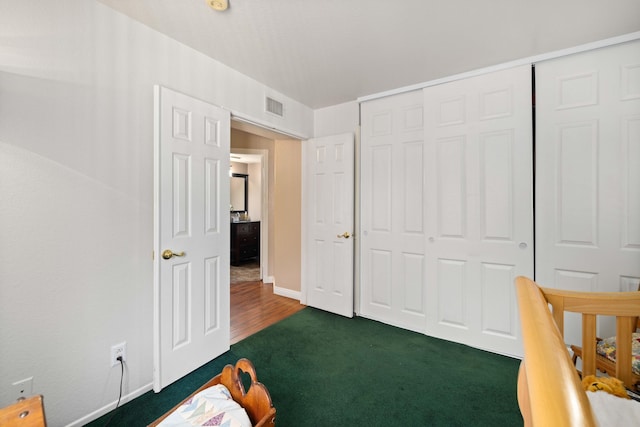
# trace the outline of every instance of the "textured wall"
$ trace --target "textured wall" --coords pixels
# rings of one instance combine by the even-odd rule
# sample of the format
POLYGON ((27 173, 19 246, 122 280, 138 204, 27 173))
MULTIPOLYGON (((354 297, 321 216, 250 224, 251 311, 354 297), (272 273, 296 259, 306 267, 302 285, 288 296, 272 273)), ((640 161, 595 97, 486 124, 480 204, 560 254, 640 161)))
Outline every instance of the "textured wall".
MULTIPOLYGON (((263 112, 263 97, 268 88, 92 0, 68 0, 57 2, 33 1, 3 3, 0 19, 3 44, 0 53, 0 303, 0 407, 16 399, 10 383, 33 376, 33 392, 43 394, 49 425, 81 424, 115 406, 121 369, 109 365, 110 345, 127 341, 127 366, 124 387, 125 400, 149 389, 152 381, 153 276, 152 271, 153 222, 153 84, 160 84, 265 122, 273 120, 263 112)), ((303 135, 312 133, 313 111, 291 100, 295 123, 272 123, 303 135)))

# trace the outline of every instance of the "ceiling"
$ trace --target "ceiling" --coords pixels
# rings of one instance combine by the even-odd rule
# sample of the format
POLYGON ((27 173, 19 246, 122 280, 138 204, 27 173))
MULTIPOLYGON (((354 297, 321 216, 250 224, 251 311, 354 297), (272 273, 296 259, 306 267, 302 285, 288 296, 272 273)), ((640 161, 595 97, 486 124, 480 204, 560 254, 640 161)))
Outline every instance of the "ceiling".
POLYGON ((249 164, 260 163, 262 160, 262 155, 241 153, 233 152, 233 147, 230 156, 230 161, 232 162, 249 164))
POLYGON ((360 97, 418 84, 461 73, 613 37, 640 31, 640 0, 630 0, 383 0, 229 0, 229 9, 223 12, 213 11, 204 0, 98 0, 103 3, 314 109, 356 100, 360 97))

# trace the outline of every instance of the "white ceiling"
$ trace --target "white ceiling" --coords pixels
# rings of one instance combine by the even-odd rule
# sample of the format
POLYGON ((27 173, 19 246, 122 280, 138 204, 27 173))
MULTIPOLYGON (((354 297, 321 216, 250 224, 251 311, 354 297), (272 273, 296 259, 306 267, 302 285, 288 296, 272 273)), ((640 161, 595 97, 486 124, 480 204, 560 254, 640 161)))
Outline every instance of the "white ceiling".
POLYGON ((238 153, 232 151, 230 155, 230 160, 231 162, 251 164, 256 163, 260 163, 262 159, 261 155, 254 154, 238 153))
POLYGON ((640 31, 640 0, 322 0, 229 0, 230 8, 223 12, 213 11, 204 0, 99 0, 105 4, 149 26, 314 109, 355 100, 359 97, 417 84, 473 70, 617 36, 640 31))

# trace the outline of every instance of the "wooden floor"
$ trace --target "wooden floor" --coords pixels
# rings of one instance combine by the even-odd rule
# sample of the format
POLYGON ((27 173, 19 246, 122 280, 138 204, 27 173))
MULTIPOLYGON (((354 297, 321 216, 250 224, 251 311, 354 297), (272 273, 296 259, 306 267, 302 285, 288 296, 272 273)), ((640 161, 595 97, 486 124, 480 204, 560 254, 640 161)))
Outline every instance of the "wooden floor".
POLYGON ((230 337, 231 345, 301 310, 306 307, 296 300, 273 294, 273 285, 257 282, 238 283, 230 285, 231 291, 230 295, 231 301, 230 337))

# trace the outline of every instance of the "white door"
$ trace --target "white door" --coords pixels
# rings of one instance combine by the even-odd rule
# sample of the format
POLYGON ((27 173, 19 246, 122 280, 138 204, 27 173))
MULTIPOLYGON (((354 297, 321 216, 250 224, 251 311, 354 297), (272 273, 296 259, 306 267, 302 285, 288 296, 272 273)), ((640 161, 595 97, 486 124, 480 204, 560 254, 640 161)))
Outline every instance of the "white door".
POLYGON ((533 276, 532 86, 530 66, 522 66, 424 89, 425 135, 428 155, 427 170, 427 283, 428 305, 427 334, 503 354, 522 355, 517 306, 514 289, 514 278, 519 275, 533 276))
POLYGON ((157 393, 164 387, 228 350, 230 346, 229 244, 229 169, 230 117, 229 112, 207 103, 162 87, 155 87, 154 252, 154 389, 157 393))
MULTIPOLYGON (((640 279, 640 40, 539 63, 536 67, 537 132, 536 165, 536 280, 545 286, 573 290, 601 292, 636 290, 640 279)), ((580 320, 573 318, 565 324, 568 330, 567 338, 573 342, 580 341, 580 320)))
POLYGON ((421 90, 362 103, 361 108, 362 123, 361 168, 361 185, 360 289, 360 314, 365 317, 419 332, 424 332, 427 304, 425 277, 426 272, 425 255, 426 232, 425 216, 426 154, 424 144, 423 111, 423 95, 421 90))
POLYGON ((352 317, 354 310, 353 304, 354 222, 354 136, 350 133, 308 140, 303 146, 304 152, 304 177, 303 206, 305 207, 303 240, 305 255, 303 262, 307 305, 348 317, 352 317))

